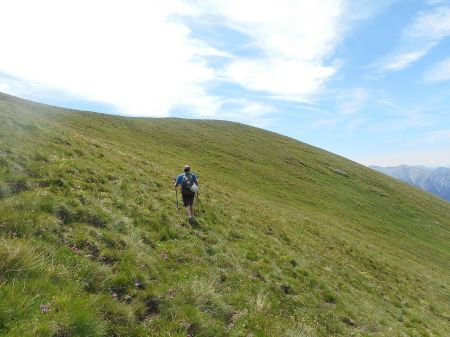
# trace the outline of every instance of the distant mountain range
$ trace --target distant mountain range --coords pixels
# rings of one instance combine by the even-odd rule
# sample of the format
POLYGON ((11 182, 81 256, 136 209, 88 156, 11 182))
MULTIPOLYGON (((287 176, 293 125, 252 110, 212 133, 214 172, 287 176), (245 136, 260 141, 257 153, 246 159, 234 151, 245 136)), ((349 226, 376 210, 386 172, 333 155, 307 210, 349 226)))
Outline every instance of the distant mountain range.
POLYGON ((420 166, 414 166, 400 165, 402 166, 390 167, 386 167, 372 166, 370 167, 380 172, 398 179, 436 195, 446 200, 450 201, 450 168, 443 167, 435 168, 436 169, 420 166))

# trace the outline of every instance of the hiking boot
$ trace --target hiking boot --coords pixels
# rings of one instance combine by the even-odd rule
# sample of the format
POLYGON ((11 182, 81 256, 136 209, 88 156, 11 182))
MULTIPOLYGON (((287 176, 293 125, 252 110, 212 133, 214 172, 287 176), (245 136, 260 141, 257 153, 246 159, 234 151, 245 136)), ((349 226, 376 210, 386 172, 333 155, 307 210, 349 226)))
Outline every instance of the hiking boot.
POLYGON ((190 218, 189 219, 189 224, 192 225, 194 224, 194 218, 192 217, 190 218))

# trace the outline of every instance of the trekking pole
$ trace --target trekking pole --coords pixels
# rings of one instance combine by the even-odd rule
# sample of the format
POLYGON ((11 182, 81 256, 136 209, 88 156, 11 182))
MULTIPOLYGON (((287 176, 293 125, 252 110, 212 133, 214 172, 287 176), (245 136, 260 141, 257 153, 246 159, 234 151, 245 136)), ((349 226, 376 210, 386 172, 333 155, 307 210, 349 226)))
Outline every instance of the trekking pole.
MULTIPOLYGON (((176 206, 179 213, 179 209, 178 196, 178 191, 176 186, 174 186, 174 187, 176 194, 176 206)), ((176 179, 175 181, 175 177, 173 181, 174 181, 175 184, 176 179)))
MULTIPOLYGON (((199 192, 198 189, 196 193, 197 205, 197 211, 199 217, 200 214, 200 210, 199 199, 198 194, 199 196, 199 192)), ((199 174, 195 173, 193 173, 197 178, 197 179, 199 178, 199 174)))
POLYGON ((196 194, 197 202, 197 207, 198 213, 197 211, 199 217, 200 214, 200 211, 199 198, 198 196, 199 194, 198 190, 196 194))

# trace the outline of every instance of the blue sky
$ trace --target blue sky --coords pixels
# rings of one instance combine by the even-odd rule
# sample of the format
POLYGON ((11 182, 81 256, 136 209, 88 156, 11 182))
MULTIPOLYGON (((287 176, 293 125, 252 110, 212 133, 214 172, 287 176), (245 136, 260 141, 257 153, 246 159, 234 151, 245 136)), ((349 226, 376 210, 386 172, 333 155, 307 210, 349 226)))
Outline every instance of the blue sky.
POLYGON ((26 98, 66 107, 132 116, 206 118, 233 120, 269 129, 336 153, 364 164, 391 165, 405 164, 433 166, 450 166, 450 1, 444 0, 296 0, 226 0, 163 0, 98 1, 16 0, 2 3, 0 70, 0 91, 26 98))

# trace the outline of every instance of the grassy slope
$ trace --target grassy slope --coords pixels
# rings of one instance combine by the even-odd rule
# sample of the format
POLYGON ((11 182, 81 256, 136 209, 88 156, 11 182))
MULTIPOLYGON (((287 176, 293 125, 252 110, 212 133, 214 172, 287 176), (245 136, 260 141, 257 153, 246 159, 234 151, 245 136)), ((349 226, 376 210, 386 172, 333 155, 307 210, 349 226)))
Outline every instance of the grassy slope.
POLYGON ((23 101, 0 94, 0 336, 217 336, 449 336, 450 311, 450 204, 345 159, 277 134, 230 122, 169 119, 133 119, 65 110, 23 101), (187 161, 199 173, 201 185, 201 212, 197 229, 186 225, 183 212, 177 214, 171 179, 187 161))

